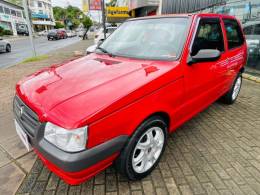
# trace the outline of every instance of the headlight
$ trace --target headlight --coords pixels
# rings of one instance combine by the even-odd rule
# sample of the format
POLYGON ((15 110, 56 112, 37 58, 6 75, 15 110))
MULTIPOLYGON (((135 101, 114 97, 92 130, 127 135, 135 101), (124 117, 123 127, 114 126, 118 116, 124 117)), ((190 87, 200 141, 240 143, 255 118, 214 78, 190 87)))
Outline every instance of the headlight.
POLYGON ((49 122, 46 125, 44 134, 44 138, 48 141, 56 146, 61 149, 68 152, 76 152, 84 150, 86 146, 87 136, 87 127, 77 128, 79 129, 68 130, 55 125, 49 122))

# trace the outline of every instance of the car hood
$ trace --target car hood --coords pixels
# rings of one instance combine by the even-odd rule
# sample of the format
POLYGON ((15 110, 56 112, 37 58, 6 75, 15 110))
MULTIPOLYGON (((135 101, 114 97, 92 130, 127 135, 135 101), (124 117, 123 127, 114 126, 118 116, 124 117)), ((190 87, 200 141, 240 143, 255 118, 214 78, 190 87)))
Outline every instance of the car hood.
MULTIPOLYGON (((27 77, 18 83, 16 87, 17 92, 21 99, 38 114, 41 121, 49 121, 68 129, 76 128, 80 125, 91 122, 91 118, 98 114, 101 117, 118 109, 133 101, 150 93, 161 86, 150 83, 152 81, 168 72, 173 68, 177 66, 177 63, 144 61, 127 59, 113 58, 103 55, 91 54, 91 55, 60 65, 47 68, 27 77), (144 90, 140 90, 143 86, 144 90), (151 84, 150 87, 146 84, 151 84)), ((178 74, 171 76, 172 80, 179 76, 178 74)), ((170 79, 164 79, 166 82, 170 79)))

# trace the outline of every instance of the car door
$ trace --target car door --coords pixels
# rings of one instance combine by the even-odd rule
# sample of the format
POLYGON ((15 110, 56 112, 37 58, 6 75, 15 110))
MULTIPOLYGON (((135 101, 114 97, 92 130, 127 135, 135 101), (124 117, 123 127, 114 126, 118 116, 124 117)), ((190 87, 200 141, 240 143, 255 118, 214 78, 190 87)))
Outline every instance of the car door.
POLYGON ((239 24, 236 19, 230 18, 223 18, 223 21, 225 30, 225 34, 227 45, 228 64, 227 67, 227 77, 226 82, 223 86, 224 90, 228 90, 232 84, 238 73, 240 68, 245 64, 246 64, 247 56, 247 52, 245 39, 243 33, 239 24))
POLYGON ((220 94, 219 90, 219 86, 218 79, 216 75, 217 68, 219 63, 227 63, 226 60, 225 46, 224 41, 221 24, 221 20, 217 17, 199 17, 197 20, 197 24, 195 33, 189 47, 189 54, 187 58, 194 56, 202 49, 212 49, 221 51, 221 56, 218 60, 214 61, 209 61, 199 62, 191 64, 185 63, 184 66, 185 98, 184 112, 185 117, 189 118, 207 106, 218 98, 220 94))

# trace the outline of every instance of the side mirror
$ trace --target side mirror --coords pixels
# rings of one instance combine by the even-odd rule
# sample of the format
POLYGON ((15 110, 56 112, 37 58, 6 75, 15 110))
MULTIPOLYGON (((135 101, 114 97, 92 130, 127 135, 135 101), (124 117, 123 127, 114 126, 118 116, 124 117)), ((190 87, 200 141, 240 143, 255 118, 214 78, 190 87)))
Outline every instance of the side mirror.
POLYGON ((194 63, 201 62, 206 62, 215 61, 219 59, 221 55, 221 52, 220 51, 216 49, 217 50, 213 49, 201 49, 203 50, 199 50, 199 51, 196 55, 192 56, 189 56, 189 57, 187 62, 189 66, 190 65, 194 63))

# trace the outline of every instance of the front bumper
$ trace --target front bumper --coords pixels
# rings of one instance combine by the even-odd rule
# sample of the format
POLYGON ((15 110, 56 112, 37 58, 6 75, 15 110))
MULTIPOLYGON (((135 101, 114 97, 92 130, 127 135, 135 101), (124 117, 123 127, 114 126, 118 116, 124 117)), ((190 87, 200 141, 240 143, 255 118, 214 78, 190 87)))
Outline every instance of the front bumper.
MULTIPOLYGON (((122 135, 112 139, 106 142, 89 149, 79 152, 66 152, 58 148, 44 139, 44 134, 45 124, 39 122, 39 127, 33 130, 28 128, 28 124, 26 124, 26 118, 22 119, 20 115, 18 115, 14 104, 14 109, 15 117, 16 121, 28 137, 29 142, 32 146, 40 158, 49 169, 59 176, 66 182, 72 185, 78 184, 88 179, 112 164, 113 160, 117 157, 118 154, 125 144, 129 136, 122 135)), ((16 102, 23 105, 25 109, 25 115, 33 115, 32 111, 16 96, 16 102)))

